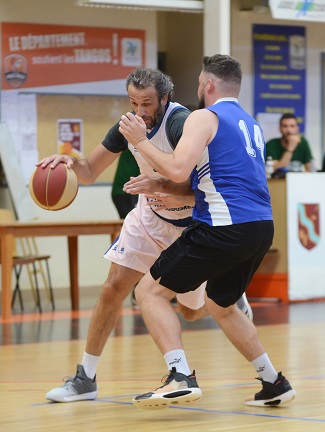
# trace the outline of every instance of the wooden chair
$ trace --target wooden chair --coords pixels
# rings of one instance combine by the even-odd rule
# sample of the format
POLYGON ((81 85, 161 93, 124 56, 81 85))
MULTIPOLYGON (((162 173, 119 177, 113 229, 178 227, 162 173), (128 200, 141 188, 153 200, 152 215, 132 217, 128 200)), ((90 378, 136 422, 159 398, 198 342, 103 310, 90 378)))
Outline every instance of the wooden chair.
MULTIPOLYGON (((24 266, 27 268, 29 280, 31 285, 34 301, 41 314, 42 310, 39 287, 38 275, 40 275, 45 288, 52 305, 52 310, 55 309, 53 290, 51 282, 49 266, 50 255, 39 255, 36 243, 35 238, 20 238, 17 242, 13 251, 13 268, 15 275, 15 287, 13 293, 11 306, 13 307, 17 296, 19 300, 21 310, 24 310, 20 281, 21 273, 24 266), (17 254, 17 248, 21 250, 21 254, 17 254), (45 275, 43 264, 45 263, 46 273, 45 275)), ((0 209, 0 221, 7 222, 9 223, 15 221, 15 218, 13 212, 7 209, 0 209)))

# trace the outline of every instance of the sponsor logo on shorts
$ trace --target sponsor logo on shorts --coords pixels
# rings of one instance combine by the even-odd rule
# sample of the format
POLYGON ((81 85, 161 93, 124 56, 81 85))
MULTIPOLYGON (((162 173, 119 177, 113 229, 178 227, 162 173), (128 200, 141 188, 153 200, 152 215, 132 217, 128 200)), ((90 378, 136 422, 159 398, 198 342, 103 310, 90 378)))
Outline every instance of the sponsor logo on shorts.
POLYGON ((119 244, 118 243, 114 243, 116 244, 111 248, 112 251, 122 254, 125 252, 125 247, 123 246, 119 248, 119 244))

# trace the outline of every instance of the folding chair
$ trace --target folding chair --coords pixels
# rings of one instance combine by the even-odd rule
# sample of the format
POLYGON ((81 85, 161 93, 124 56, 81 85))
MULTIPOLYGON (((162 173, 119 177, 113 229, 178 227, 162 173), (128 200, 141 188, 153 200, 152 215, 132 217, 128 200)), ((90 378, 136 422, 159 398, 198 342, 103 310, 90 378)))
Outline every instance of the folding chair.
MULTIPOLYGON (((21 288, 20 287, 20 279, 23 266, 26 266, 31 287, 35 303, 41 314, 42 310, 39 287, 38 275, 41 275, 42 280, 52 305, 52 310, 55 309, 54 297, 50 274, 48 261, 50 257, 49 255, 40 255, 38 252, 36 242, 34 238, 22 238, 18 240, 22 254, 18 255, 16 251, 16 244, 13 253, 13 268, 16 279, 15 286, 12 298, 12 302, 11 306, 13 307, 17 296, 18 295, 21 310, 24 310, 21 288), (46 271, 46 276, 43 267, 43 263, 45 263, 46 271)), ((0 221, 7 222, 11 222, 15 221, 14 213, 7 209, 0 209, 0 221)))

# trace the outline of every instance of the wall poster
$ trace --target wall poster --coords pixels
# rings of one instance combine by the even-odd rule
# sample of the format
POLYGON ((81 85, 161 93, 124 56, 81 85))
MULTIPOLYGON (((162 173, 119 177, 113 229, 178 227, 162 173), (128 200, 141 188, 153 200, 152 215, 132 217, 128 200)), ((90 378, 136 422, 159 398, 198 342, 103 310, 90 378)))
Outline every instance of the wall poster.
POLYGON ((83 158, 83 123, 82 119, 57 119, 57 136, 58 154, 65 155, 70 155, 78 159, 83 158))
POLYGON ((297 116, 300 132, 303 133, 305 129, 306 82, 306 32, 305 27, 297 26, 262 25, 257 23, 253 28, 254 72, 254 115, 257 120, 262 113, 268 114, 271 118, 274 114, 278 117, 284 113, 289 112, 297 116))

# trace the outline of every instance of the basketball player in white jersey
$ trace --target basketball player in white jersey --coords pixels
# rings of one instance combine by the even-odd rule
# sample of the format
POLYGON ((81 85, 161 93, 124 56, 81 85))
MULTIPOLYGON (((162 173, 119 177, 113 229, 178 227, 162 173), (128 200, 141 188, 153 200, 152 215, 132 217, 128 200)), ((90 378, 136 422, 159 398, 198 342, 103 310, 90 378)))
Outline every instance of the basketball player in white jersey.
MULTIPOLYGON (((106 280, 93 312, 88 332, 86 347, 82 361, 77 367, 76 375, 67 380, 64 385, 48 392, 45 398, 57 402, 70 402, 93 399, 97 397, 96 369, 106 342, 118 319, 123 302, 132 289, 149 269, 163 250, 179 237, 183 231, 192 221, 193 197, 191 191, 182 196, 174 197, 174 206, 165 208, 163 195, 153 204, 146 199, 143 193, 164 192, 166 187, 172 184, 153 169, 133 146, 128 144, 119 130, 119 122, 109 130, 102 143, 95 148, 87 158, 79 160, 67 155, 55 155, 45 158, 37 164, 46 167, 49 163, 53 169, 61 161, 76 172, 80 184, 91 184, 106 168, 110 166, 123 150, 129 148, 139 164, 141 175, 133 185, 132 193, 140 194, 137 207, 129 213, 125 219, 120 236, 104 255, 112 263, 106 280)), ((145 68, 137 68, 127 77, 126 84, 132 111, 144 121, 147 135, 159 149, 171 153, 177 145, 183 130, 183 125, 190 112, 178 103, 172 102, 173 84, 170 78, 159 71, 145 68)), ((205 316, 207 312, 204 303, 204 285, 194 292, 177 295, 179 307, 185 318, 193 320, 205 316)), ((252 314, 244 295, 239 306, 245 313, 252 314)), ((175 184, 175 194, 179 186, 175 184)))

